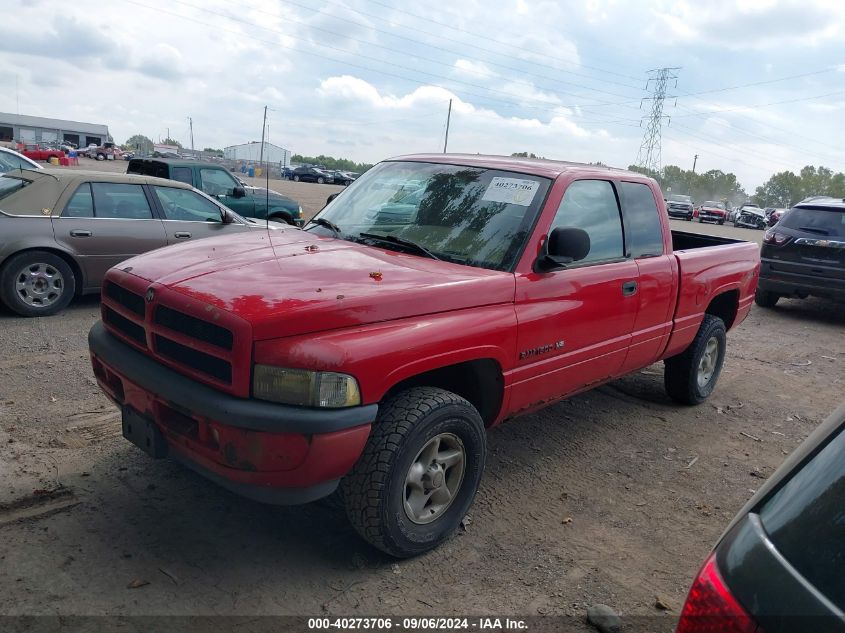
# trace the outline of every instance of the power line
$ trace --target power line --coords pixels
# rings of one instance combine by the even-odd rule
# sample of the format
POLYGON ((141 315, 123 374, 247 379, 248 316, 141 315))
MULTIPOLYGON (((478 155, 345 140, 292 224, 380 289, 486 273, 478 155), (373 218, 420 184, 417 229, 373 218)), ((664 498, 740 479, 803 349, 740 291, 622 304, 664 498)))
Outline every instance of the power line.
POLYGON ((649 116, 642 119, 648 123, 637 157, 637 165, 658 173, 662 169, 661 152, 661 129, 664 118, 669 118, 662 114, 664 101, 667 97, 666 92, 669 81, 677 81, 679 67, 650 70, 647 86, 654 81, 654 88, 652 96, 643 100, 652 100, 652 108, 649 116))
MULTIPOLYGON (((590 92, 594 92, 624 99, 630 104, 632 96, 564 81, 544 75, 540 75, 501 63, 473 58, 460 51, 456 51, 404 37, 405 40, 472 60, 513 71, 521 75, 532 76, 554 81, 559 84, 573 86, 590 92)), ((256 24, 250 21, 189 3, 182 0, 172 0, 178 3, 226 19, 243 23, 255 28, 320 45, 335 50, 343 50, 268 27, 256 24)), ((292 18, 286 18, 287 21, 303 25, 308 28, 326 33, 331 36, 345 38, 372 48, 377 48, 401 55, 409 55, 406 51, 364 40, 292 18)), ((513 83, 527 85, 544 91, 567 95, 572 97, 593 99, 597 104, 583 103, 580 107, 593 107, 599 105, 623 105, 591 97, 585 97, 576 93, 534 84, 533 82, 517 78, 510 81, 513 83)), ((413 56, 420 60, 447 67, 452 69, 454 64, 414 53, 413 56)), ((277 15, 242 3, 232 2, 234 5, 249 9, 255 12, 273 16, 277 15)), ((396 37, 396 33, 392 33, 358 22, 342 20, 370 28, 377 32, 396 37)), ((450 77, 446 79, 484 90, 493 90, 485 86, 460 81, 450 77)), ((390 64, 401 68, 418 72, 442 79, 446 77, 395 64, 390 64)), ((308 7, 293 0, 282 0, 283 2, 304 8, 308 7)), ((384 64, 383 60, 363 55, 358 55, 384 64)))
MULTIPOLYGON (((254 28, 313 44, 348 55, 349 51, 320 42, 314 42, 308 38, 290 34, 276 29, 259 25, 244 19, 222 13, 192 4, 183 0, 171 0, 179 4, 235 22, 241 23, 254 28)), ((506 95, 512 98, 513 94, 499 90, 426 71, 360 53, 354 53, 357 57, 398 68, 430 77, 468 86, 493 93, 506 95)), ((585 109, 600 107, 623 105, 631 102, 614 103, 596 100, 598 103, 585 103, 569 105, 565 105, 553 100, 531 97, 535 102, 551 104, 557 107, 578 107, 585 109)), ((392 52, 406 55, 405 51, 390 48, 362 41, 368 45, 386 49, 392 52)), ((181 18, 199 22, 192 18, 161 9, 155 9, 181 18)), ((152 9, 154 7, 130 0, 125 1, 152 9)), ((336 36, 345 37, 341 34, 312 26, 336 36)), ((580 96, 573 93, 557 91, 575 97, 580 96)), ((444 64, 436 60, 421 58, 434 63, 444 64)), ((274 45, 289 48, 293 48, 275 42, 274 45)), ((333 58, 328 58, 349 65, 353 65, 333 58)), ((221 28, 217 26, 205 24, 211 28, 221 28)), ((628 99, 626 95, 616 95, 628 99)), ((311 51, 309 54, 317 55, 311 51)))
MULTIPOLYGON (((464 29, 401 9, 395 6, 375 0, 369 0, 373 3, 395 11, 406 14, 417 20, 421 20, 462 33, 502 45, 517 50, 537 55, 538 53, 516 46, 505 41, 493 38, 488 35, 480 35, 464 29)), ((583 68, 636 81, 640 78, 609 70, 582 64, 578 61, 559 58, 564 63, 576 63, 583 68)), ((547 64, 537 63, 534 64, 547 67, 559 72, 563 72, 596 80, 632 88, 638 87, 607 80, 600 80, 570 71, 566 71, 547 64)), ((403 28, 420 32, 432 36, 456 42, 466 46, 466 42, 447 37, 441 34, 435 34, 402 24, 399 24, 403 28)), ((388 21, 383 15, 378 15, 358 10, 353 10, 357 13, 380 20, 388 21)), ((468 45, 483 51, 504 56, 505 54, 498 50, 490 49, 473 45, 468 45)), ((332 0, 327 0, 351 10, 348 6, 332 0)))

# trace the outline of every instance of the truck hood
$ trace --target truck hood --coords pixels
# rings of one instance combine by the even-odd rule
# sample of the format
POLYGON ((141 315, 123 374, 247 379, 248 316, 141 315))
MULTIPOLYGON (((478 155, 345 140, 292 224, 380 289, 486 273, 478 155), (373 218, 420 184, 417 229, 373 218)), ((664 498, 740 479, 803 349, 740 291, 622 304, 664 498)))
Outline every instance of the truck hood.
POLYGON ((250 231, 233 236, 220 236, 158 250, 131 259, 118 266, 123 270, 234 314, 252 324, 254 340, 262 340, 514 301, 515 281, 511 273, 475 268, 367 246, 339 239, 319 237, 303 231, 283 229, 269 232, 250 231))

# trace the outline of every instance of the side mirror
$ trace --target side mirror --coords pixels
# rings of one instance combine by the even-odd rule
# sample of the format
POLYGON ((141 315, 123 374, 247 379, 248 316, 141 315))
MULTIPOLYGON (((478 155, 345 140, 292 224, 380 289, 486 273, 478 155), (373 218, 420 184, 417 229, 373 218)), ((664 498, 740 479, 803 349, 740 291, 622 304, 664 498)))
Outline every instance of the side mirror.
POLYGON ((340 195, 340 192, 338 192, 331 194, 326 200, 326 205, 330 204, 332 201, 340 195))
POLYGON ((233 223, 234 219, 233 215, 229 209, 223 208, 221 211, 221 220, 223 224, 229 224, 233 223))
POLYGON ((534 269, 538 272, 546 272, 562 268, 571 263, 582 260, 588 255, 591 247, 589 234, 582 229, 571 227, 556 227, 550 234, 544 248, 544 252, 538 259, 534 269))
POLYGON ((232 194, 231 194, 233 198, 241 198, 245 197, 246 193, 244 187, 242 186, 235 186, 232 190, 232 194))

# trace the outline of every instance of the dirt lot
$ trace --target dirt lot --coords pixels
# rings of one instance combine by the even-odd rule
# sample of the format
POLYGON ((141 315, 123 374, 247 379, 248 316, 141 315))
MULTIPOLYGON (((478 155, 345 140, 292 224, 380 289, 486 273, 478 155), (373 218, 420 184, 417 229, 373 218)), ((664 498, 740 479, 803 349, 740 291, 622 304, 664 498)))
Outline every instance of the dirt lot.
MULTIPOLYGON (((662 629, 669 631, 694 573, 730 518, 779 464, 841 400, 845 378, 845 306, 816 300, 781 302, 775 310, 754 309, 747 321, 728 335, 728 358, 714 395, 702 406, 684 409, 669 402, 662 391, 662 364, 490 431, 488 467, 466 530, 428 556, 396 563, 361 543, 336 510, 326 504, 286 508, 270 507, 236 497, 169 461, 152 461, 121 438, 118 414, 96 388, 89 366, 85 334, 98 315, 98 299, 86 297, 57 317, 28 320, 0 311, 0 503, 0 579, 0 614, 236 614, 445 615, 452 614, 583 615, 587 605, 603 602, 626 614, 660 615, 653 607, 657 594, 673 608, 662 629)), ((760 232, 675 223, 676 227, 759 239, 760 232)), ((314 192, 313 205, 332 187, 278 182, 278 191, 314 192)))

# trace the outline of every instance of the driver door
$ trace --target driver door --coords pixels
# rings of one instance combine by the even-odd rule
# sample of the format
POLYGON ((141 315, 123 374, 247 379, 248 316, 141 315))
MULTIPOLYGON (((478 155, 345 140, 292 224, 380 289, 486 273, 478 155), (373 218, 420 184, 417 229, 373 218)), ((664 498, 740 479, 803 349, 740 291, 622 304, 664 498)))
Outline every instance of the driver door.
POLYGON ((242 216, 255 217, 255 203, 253 197, 248 195, 237 199, 232 195, 235 187, 241 187, 240 183, 226 171, 222 169, 206 168, 199 168, 200 189, 208 195, 217 198, 223 204, 242 216))
POLYGON ((244 231, 250 228, 236 220, 228 224, 223 224, 223 209, 193 190, 162 186, 152 186, 153 196, 159 208, 167 236, 167 243, 172 244, 219 235, 244 231))

